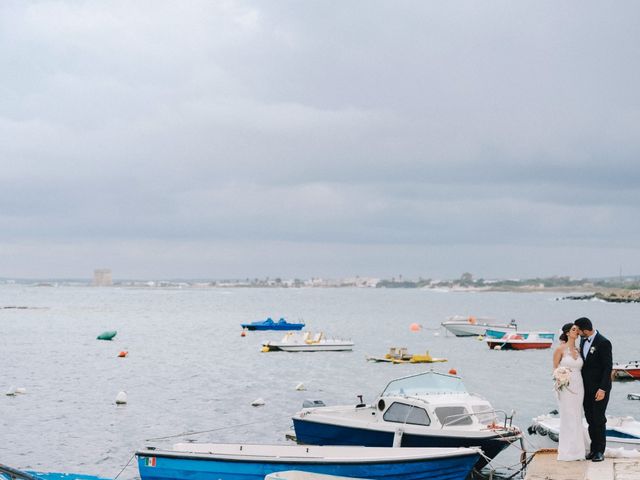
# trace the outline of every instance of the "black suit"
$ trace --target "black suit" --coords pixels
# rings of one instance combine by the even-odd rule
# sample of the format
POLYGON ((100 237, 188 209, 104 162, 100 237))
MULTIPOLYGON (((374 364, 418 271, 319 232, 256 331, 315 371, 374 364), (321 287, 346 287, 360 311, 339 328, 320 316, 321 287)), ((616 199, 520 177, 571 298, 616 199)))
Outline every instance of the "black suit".
POLYGON ((584 363, 582 369, 582 376, 584 384, 584 397, 583 404, 585 416, 589 426, 588 430, 591 441, 591 453, 604 453, 606 445, 606 418, 605 414, 611 388, 612 356, 612 346, 610 341, 597 332, 590 345, 585 357, 583 353, 583 347, 586 339, 582 339, 580 343, 580 352, 583 357, 584 363), (595 401, 596 392, 600 389, 606 392, 604 400, 595 401))

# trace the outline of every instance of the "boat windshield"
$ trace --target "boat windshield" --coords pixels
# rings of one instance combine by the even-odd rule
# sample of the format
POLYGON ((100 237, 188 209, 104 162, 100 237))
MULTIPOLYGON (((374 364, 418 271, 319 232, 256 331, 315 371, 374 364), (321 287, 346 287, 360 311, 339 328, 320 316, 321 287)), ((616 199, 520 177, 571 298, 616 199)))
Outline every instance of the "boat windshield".
POLYGON ((432 372, 425 373, 401 378, 391 381, 387 386, 381 395, 382 396, 399 395, 412 396, 434 394, 451 394, 468 393, 462 381, 459 377, 432 372))

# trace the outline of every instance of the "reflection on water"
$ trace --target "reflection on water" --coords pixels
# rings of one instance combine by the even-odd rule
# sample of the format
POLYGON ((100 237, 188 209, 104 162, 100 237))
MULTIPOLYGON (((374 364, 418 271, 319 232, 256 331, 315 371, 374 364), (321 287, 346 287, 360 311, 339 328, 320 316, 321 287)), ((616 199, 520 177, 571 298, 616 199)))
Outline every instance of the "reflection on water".
MULTIPOLYGON (((470 391, 484 395, 499 409, 516 410, 515 423, 526 429, 532 417, 556 408, 550 379, 551 351, 493 351, 474 338, 453 338, 438 328, 441 321, 454 314, 484 316, 507 321, 514 317, 523 330, 558 330, 563 323, 587 315, 614 344, 614 361, 635 360, 640 334, 635 326, 640 312, 640 304, 610 304, 599 302, 556 301, 555 293, 447 293, 421 290, 345 289, 135 289, 75 287, 44 288, 0 285, 0 306, 27 306, 0 310, 0 462, 19 468, 48 471, 68 471, 114 477, 146 439, 176 435, 185 432, 208 431, 193 437, 197 441, 283 443, 293 415, 306 399, 321 399, 327 404, 356 403, 360 394, 369 402, 394 378, 426 370, 429 366, 414 364, 395 365, 366 362, 366 355, 383 355, 392 346, 404 346, 416 354, 428 350, 433 355, 450 360, 432 367, 441 372, 455 367, 470 391), (239 323, 267 318, 305 319, 308 329, 355 340, 354 352, 260 353, 261 341, 280 339, 282 332, 250 332, 243 339, 239 323), (96 341, 96 336, 106 330, 119 331, 112 342, 96 341), (12 386, 27 388, 26 394, 9 397, 3 394, 12 386), (127 391, 128 405, 116 406, 114 400, 119 391, 127 391), (408 328, 414 321, 426 327, 417 333, 408 328), (266 401, 264 407, 251 407, 251 402, 260 397, 266 401), (127 358, 116 357, 121 349, 130 351, 127 358), (299 383, 305 384, 307 391, 295 390, 299 383)), ((638 390, 633 383, 615 383, 608 413, 639 416, 626 394, 638 390)), ((512 447, 494 461, 497 466, 518 463, 520 453, 512 447)), ((130 466, 120 478, 134 478, 138 471, 130 466)), ((183 438, 173 437, 159 441, 167 445, 183 438)))

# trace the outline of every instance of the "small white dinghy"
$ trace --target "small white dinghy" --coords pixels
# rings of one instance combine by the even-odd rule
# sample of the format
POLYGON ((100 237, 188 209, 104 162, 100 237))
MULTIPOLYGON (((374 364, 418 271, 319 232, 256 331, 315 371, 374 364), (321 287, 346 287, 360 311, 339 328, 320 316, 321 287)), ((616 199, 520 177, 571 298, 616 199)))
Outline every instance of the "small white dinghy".
MULTIPOLYGON (((623 447, 636 449, 640 447, 640 422, 630 416, 622 417, 607 416, 607 420, 606 437, 607 445, 612 444, 616 447, 623 447)), ((551 442, 546 442, 542 441, 543 445, 538 445, 539 448, 557 448, 556 444, 559 438, 560 418, 555 412, 548 414, 539 416, 534 418, 532 423, 528 430, 530 435, 538 434, 537 435, 548 438, 551 442)), ((585 435, 588 427, 586 421, 584 421, 585 435)))

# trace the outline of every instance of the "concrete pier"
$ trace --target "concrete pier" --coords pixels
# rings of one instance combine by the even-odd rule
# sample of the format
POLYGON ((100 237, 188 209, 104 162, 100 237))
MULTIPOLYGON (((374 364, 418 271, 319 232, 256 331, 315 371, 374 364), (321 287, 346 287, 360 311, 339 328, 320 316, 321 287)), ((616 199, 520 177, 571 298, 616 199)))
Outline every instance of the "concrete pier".
POLYGON ((602 462, 581 461, 571 462, 557 462, 557 450, 539 450, 527 468, 526 480, 640 480, 640 458, 607 458, 602 462))

